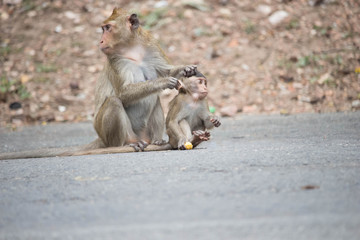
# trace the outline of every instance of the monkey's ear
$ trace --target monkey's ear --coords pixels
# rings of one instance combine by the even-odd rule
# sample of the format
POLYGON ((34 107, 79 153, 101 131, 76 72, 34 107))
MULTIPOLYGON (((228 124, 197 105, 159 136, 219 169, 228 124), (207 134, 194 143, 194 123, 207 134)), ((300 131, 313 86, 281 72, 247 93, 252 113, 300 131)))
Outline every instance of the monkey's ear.
POLYGON ((118 13, 118 8, 116 6, 113 10, 112 14, 115 15, 118 13))
POLYGON ((140 24, 137 14, 133 13, 129 18, 129 21, 131 25, 131 30, 136 30, 139 26, 140 24))
POLYGON ((184 83, 180 80, 178 80, 179 85, 176 89, 180 92, 178 93, 184 93, 185 94, 186 93, 186 89, 184 83))
POLYGON ((121 14, 122 10, 121 8, 115 7, 113 10, 112 15, 115 16, 119 16, 121 14))

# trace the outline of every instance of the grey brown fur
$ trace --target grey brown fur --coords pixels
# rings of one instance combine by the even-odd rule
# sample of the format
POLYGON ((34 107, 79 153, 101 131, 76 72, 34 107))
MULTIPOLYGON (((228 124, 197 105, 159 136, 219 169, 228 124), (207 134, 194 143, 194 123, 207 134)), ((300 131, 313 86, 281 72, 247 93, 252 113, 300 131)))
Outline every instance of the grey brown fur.
MULTIPOLYGON (((185 148, 184 144, 187 142, 191 142, 194 148, 203 141, 207 141, 211 135, 207 130, 214 127, 219 127, 221 124, 218 118, 210 113, 206 96, 207 94, 206 81, 202 84, 197 84, 203 88, 204 94, 195 100, 194 99, 194 94, 199 94, 200 89, 194 85, 197 80, 196 76, 191 78, 182 78, 183 86, 180 92, 169 104, 169 112, 166 119, 166 127, 170 145, 175 149, 179 149, 184 150, 185 148)), ((203 76, 200 72, 198 75, 203 76)))
POLYGON ((0 159, 44 157, 107 153, 139 151, 165 150, 171 148, 169 144, 164 144, 163 137, 165 130, 165 120, 158 93, 167 88, 171 89, 180 87, 177 78, 184 76, 190 77, 196 73, 196 66, 173 66, 167 63, 167 59, 150 34, 145 31, 139 26, 136 14, 130 14, 125 11, 116 8, 108 19, 104 21, 102 28, 103 32, 100 42, 100 48, 107 57, 107 61, 102 72, 99 77, 96 85, 94 126, 99 138, 89 144, 73 148, 38 150, 16 153, 0 154, 0 159))

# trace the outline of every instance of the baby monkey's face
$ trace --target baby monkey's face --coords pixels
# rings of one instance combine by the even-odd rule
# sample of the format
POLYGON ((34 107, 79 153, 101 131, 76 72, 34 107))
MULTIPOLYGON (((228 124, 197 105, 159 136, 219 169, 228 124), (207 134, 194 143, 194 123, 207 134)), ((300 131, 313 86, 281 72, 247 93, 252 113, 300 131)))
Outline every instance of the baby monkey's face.
POLYGON ((187 79, 187 88, 191 95, 193 96, 194 100, 200 100, 204 99, 207 95, 208 94, 207 85, 207 79, 204 77, 198 77, 194 76, 187 79))

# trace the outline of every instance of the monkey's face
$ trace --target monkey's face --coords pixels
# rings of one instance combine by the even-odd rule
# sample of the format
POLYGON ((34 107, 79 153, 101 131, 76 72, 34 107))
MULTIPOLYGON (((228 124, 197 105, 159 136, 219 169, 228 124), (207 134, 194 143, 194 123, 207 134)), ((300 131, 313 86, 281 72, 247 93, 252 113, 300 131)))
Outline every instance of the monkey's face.
POLYGON ((204 99, 207 95, 208 94, 207 85, 207 79, 203 77, 196 77, 194 76, 189 78, 190 82, 189 86, 187 87, 194 100, 200 100, 204 99))
POLYGON ((115 41, 114 36, 115 31, 116 33, 116 28, 114 23, 115 22, 111 21, 101 26, 103 33, 101 38, 99 47, 106 55, 111 53, 114 47, 113 45, 115 41))
POLYGON ((207 86, 207 79, 203 77, 198 77, 197 80, 197 86, 199 95, 199 99, 202 99, 206 97, 208 93, 207 86))
POLYGON ((122 48, 131 43, 130 39, 132 38, 133 33, 139 26, 139 21, 136 14, 131 14, 129 17, 126 12, 122 10, 115 8, 112 14, 108 19, 104 21, 103 25, 101 27, 103 32, 101 37, 99 46, 103 53, 107 55, 112 55, 110 54, 118 53, 122 48))

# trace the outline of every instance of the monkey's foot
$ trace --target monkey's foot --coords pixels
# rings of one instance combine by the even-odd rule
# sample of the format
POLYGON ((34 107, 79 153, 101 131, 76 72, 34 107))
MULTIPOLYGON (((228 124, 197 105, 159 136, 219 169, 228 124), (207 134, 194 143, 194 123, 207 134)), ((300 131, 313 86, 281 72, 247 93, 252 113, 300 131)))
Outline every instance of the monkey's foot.
POLYGON ((179 150, 186 150, 186 146, 184 145, 187 143, 185 143, 178 147, 179 150))
POLYGON ((198 130, 197 131, 193 131, 193 141, 199 141, 197 140, 204 141, 208 141, 210 138, 210 132, 206 131, 198 130))
POLYGON ((151 144, 158 145, 158 146, 165 145, 167 142, 165 140, 161 139, 162 140, 156 140, 151 144))
POLYGON ((178 149, 181 150, 186 150, 186 146, 185 145, 188 141, 189 140, 184 137, 182 137, 182 138, 178 140, 178 149))
POLYGON ((208 141, 210 138, 210 132, 206 131, 198 130, 197 131, 193 131, 193 138, 191 142, 195 148, 199 144, 204 141, 208 141))
POLYGON ((149 144, 147 142, 143 141, 138 141, 140 142, 133 143, 132 142, 129 146, 134 148, 136 152, 143 151, 144 151, 144 150, 149 144))

